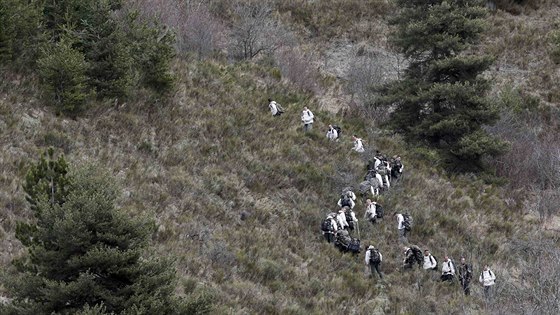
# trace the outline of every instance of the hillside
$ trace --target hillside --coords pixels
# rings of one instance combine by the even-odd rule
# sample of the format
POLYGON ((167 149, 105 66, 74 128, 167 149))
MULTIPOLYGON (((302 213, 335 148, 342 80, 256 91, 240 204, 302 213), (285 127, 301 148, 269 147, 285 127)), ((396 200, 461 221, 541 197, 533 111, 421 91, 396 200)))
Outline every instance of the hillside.
MULTIPOLYGON (((37 76, 4 70, 0 78, 1 203, 5 206, 0 215, 0 263, 7 271, 12 259, 22 253, 23 247, 14 237, 17 220, 29 220, 31 214, 21 187, 28 166, 49 146, 54 147, 74 165, 92 162, 110 170, 123 189, 119 204, 132 216, 143 213, 155 218, 158 228, 152 240, 158 254, 175 258, 179 280, 177 294, 209 294, 213 301, 213 314, 362 314, 527 313, 531 306, 540 305, 534 313, 553 313, 558 310, 556 285, 559 269, 533 258, 551 259, 558 256, 558 204, 552 203, 550 216, 543 216, 540 208, 544 202, 539 191, 505 183, 513 181, 484 174, 449 174, 442 170, 430 151, 408 146, 399 136, 382 129, 358 105, 340 106, 353 98, 345 89, 344 56, 355 51, 360 44, 376 50, 386 34, 367 37, 371 29, 388 31, 384 17, 390 13, 390 6, 373 12, 364 10, 355 23, 346 24, 350 19, 339 19, 342 13, 355 8, 334 0, 320 9, 327 20, 309 19, 309 1, 291 1, 297 12, 285 4, 277 7, 278 15, 295 30, 302 51, 309 51, 304 69, 319 68, 320 72, 305 77, 317 80, 316 85, 303 85, 267 56, 253 61, 231 62, 219 57, 201 60, 192 56, 176 58, 172 69, 177 80, 174 93, 168 99, 155 97, 145 90, 137 90, 129 100, 115 106, 109 101, 95 102, 89 110, 75 119, 58 116, 42 102, 37 76), (401 155, 406 168, 404 178, 378 200, 386 208, 386 217, 376 226, 360 221, 361 244, 374 243, 384 255, 382 270, 387 277, 382 283, 368 278, 364 272, 363 255, 342 254, 323 240, 318 228, 326 213, 335 211, 340 189, 358 183, 364 174, 365 164, 376 149, 390 156, 401 155), (434 253, 440 260, 447 254, 457 262, 463 254, 475 267, 475 279, 483 264, 490 263, 498 278, 495 304, 485 305, 481 286, 472 285, 472 297, 464 297, 458 284, 451 286, 430 280, 422 271, 401 272, 402 247, 397 241, 396 220, 391 216, 398 211, 410 211, 416 224, 408 241, 434 253), (304 105, 313 110, 317 118, 311 133, 303 134, 299 117, 304 105), (323 133, 331 122, 343 126, 342 141, 329 143, 323 133), (351 151, 351 134, 363 136, 368 150, 363 156, 351 151), (271 117, 266 99, 273 98, 287 110, 282 117, 271 117), (534 276, 534 267, 547 271, 546 275, 534 276), (321 57, 317 52, 329 48, 331 53, 321 57), (525 301, 512 303, 514 297, 525 301)), ((498 61, 490 76, 497 78, 493 94, 504 103, 525 102, 525 92, 551 108, 551 122, 558 124, 555 78, 560 74, 538 39, 514 40, 520 46, 512 49, 508 38, 527 38, 548 27, 559 7, 553 3, 515 15, 501 11, 490 17, 491 28, 480 51, 492 52, 498 61), (503 92, 512 87, 523 91, 520 96, 503 92), (541 21, 522 28, 526 21, 541 21)), ((388 70, 397 57, 385 46, 388 70)), ((360 201, 356 207, 358 219, 363 218, 364 206, 360 201)))

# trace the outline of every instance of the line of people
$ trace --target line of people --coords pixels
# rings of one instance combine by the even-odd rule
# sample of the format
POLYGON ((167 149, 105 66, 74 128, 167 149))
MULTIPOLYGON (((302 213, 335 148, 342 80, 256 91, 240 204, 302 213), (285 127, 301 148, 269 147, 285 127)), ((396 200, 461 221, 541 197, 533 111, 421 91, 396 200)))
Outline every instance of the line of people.
MULTIPOLYGON (((456 277, 457 277, 465 295, 470 295, 470 286, 473 274, 472 265, 467 263, 465 257, 461 257, 460 264, 456 269, 455 262, 446 255, 443 260, 441 267, 441 271, 440 280, 443 282, 453 282, 456 277)), ((404 252, 403 269, 412 269, 415 264, 427 271, 440 271, 437 258, 432 255, 428 249, 422 250, 416 245, 404 246, 404 252)), ((484 288, 484 294, 487 299, 491 299, 491 288, 495 283, 496 277, 488 265, 485 265, 479 276, 479 282, 484 288)))
MULTIPOLYGON (((365 201, 364 219, 374 224, 384 216, 384 210, 382 206, 369 198, 378 196, 391 187, 391 182, 398 181, 402 176, 404 169, 400 156, 394 156, 389 160, 377 150, 374 156, 366 165, 367 171, 363 181, 359 185, 359 191, 365 201)), ((353 210, 356 205, 357 196, 350 187, 344 188, 340 198, 337 203, 339 207, 338 212, 329 213, 320 226, 326 241, 333 244, 342 252, 360 253, 360 241, 358 220, 353 210), (349 232, 357 229, 358 238, 351 237, 349 232)), ((461 256, 461 264, 456 269, 453 261, 446 254, 442 263, 440 279, 443 282, 452 282, 457 276, 465 295, 470 295, 470 285, 473 273, 472 266, 466 262, 465 258, 461 256)), ((439 271, 438 260, 427 249, 423 251, 416 245, 405 246, 403 269, 412 269, 415 264, 426 271, 439 271)), ((381 264, 384 257, 374 244, 366 245, 365 262, 369 267, 371 278, 376 273, 382 280, 381 264)), ((404 243, 408 242, 407 234, 412 230, 413 217, 407 213, 395 213, 399 242, 404 243)), ((491 288, 495 283, 496 277, 487 264, 479 275, 479 282, 483 285, 485 297, 490 300, 491 294, 491 288)), ((301 116, 304 132, 311 131, 314 120, 314 114, 305 106, 301 116)), ((329 125, 326 136, 331 141, 339 141, 342 131, 338 125, 329 125)), ((360 153, 365 153, 364 140, 353 134, 353 151, 360 153)), ((273 116, 280 116, 284 111, 278 103, 269 99, 269 107, 273 116)))

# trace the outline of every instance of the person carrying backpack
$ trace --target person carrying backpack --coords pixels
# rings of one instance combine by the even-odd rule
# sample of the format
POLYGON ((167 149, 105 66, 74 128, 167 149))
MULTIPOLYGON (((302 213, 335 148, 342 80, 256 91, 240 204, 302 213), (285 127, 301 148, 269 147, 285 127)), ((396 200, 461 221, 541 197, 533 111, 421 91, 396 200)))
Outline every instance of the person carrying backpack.
POLYGON ((399 238, 399 242, 404 243, 407 241, 407 235, 411 228, 411 219, 410 215, 397 213, 398 214, 395 214, 397 221, 397 227, 399 238))
POLYGON ((373 224, 377 223, 376 222, 377 217, 376 208, 375 204, 369 199, 367 199, 366 202, 366 210, 364 216, 364 218, 373 224))
POLYGON ((326 219, 322 222, 321 229, 324 236, 328 243, 330 243, 334 241, 334 237, 336 230, 337 232, 338 227, 335 219, 334 219, 332 214, 329 214, 326 219))
POLYGON ((404 255, 405 257, 403 261, 403 268, 406 269, 411 269, 416 262, 420 268, 422 265, 423 260, 422 256, 422 252, 420 248, 416 245, 412 245, 409 247, 404 246, 404 255))
POLYGON ((345 195, 354 201, 358 198, 357 197, 353 191, 353 187, 349 186, 347 187, 345 187, 342 191, 342 195, 345 195))
POLYGON ((329 128, 327 132, 326 136, 330 141, 334 141, 338 139, 338 131, 335 129, 334 129, 332 125, 329 125, 329 128))
POLYGON ((472 267, 468 264, 467 264, 465 259, 463 256, 461 259, 461 264, 458 268, 458 271, 459 279, 465 295, 470 295, 470 284, 472 277, 472 267))
POLYGON ((490 301, 492 296, 491 295, 491 288, 495 283, 495 279, 496 279, 495 275, 490 269, 488 265, 485 265, 485 266, 482 272, 479 277, 479 282, 483 285, 484 289, 484 294, 487 301, 490 301))
POLYGON ((353 209, 355 205, 354 199, 353 201, 352 199, 352 195, 355 199, 355 195, 353 192, 349 192, 352 194, 350 195, 347 193, 343 193, 337 203, 338 206, 342 208, 343 207, 348 207, 349 209, 353 209))
POLYGON ((350 226, 349 225, 346 219, 346 212, 345 214, 346 207, 342 207, 338 212, 336 219, 338 225, 338 229, 340 230, 342 229, 346 229, 350 226))
POLYGON ((268 101, 269 103, 269 107, 273 116, 280 116, 284 111, 280 105, 276 102, 272 100, 269 97, 268 101))
POLYGON ((356 224, 358 224, 358 220, 355 215, 355 214, 351 208, 345 207, 345 211, 344 211, 348 225, 348 229, 352 231, 354 230, 356 224))
POLYGON ((366 152, 365 151, 363 144, 363 140, 355 135, 353 135, 353 138, 354 146, 352 149, 357 152, 360 153, 366 152))
POLYGON ((453 280, 455 273, 455 268, 453 262, 447 257, 449 256, 445 256, 442 265, 442 271, 441 280, 442 282, 449 281, 451 282, 453 280))
POLYGON ((302 112, 301 119, 304 125, 304 132, 307 132, 311 130, 312 129, 312 125, 314 121, 314 116, 312 112, 306 107, 305 106, 302 112))
POLYGON ((374 271, 378 274, 380 279, 383 279, 382 273, 380 271, 380 265, 382 261, 383 258, 381 253, 374 246, 370 245, 367 249, 365 255, 365 262, 367 266, 369 264, 371 277, 373 277, 374 273, 374 271))
POLYGON ((424 252, 423 261, 423 269, 426 270, 437 270, 438 265, 437 260, 429 251, 429 250, 426 249, 424 252))
POLYGON ((338 230, 335 235, 335 246, 342 252, 347 252, 349 249, 350 243, 352 242, 352 238, 349 235, 348 231, 346 230, 338 230))

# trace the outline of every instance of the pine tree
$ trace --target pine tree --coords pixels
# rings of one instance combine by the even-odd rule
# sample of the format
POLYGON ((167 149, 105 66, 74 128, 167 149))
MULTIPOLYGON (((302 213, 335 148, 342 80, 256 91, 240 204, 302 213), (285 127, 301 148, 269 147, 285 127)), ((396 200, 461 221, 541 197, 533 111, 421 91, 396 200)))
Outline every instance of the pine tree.
POLYGON ((38 47, 37 44, 41 17, 40 12, 40 6, 36 1, 18 0, 2 0, 0 3, 0 65, 5 64, 30 67, 36 59, 38 47))
POLYGON ((77 31, 81 35, 80 48, 83 52, 87 61, 91 65, 88 71, 89 84, 96 90, 98 97, 105 98, 103 97, 125 99, 130 93, 134 84, 134 59, 132 55, 131 45, 123 26, 113 17, 112 2, 108 0, 98 0, 87 4, 87 16, 82 21, 82 29, 77 31))
POLYGON ((66 198, 67 192, 68 180, 67 175, 69 166, 62 155, 55 159, 53 148, 48 148, 41 156, 37 164, 32 165, 26 176, 25 182, 23 188, 26 194, 26 199, 30 204, 32 210, 37 210, 38 201, 45 196, 51 204, 63 204, 66 198))
POLYGON ((135 60, 139 67, 142 79, 142 84, 160 95, 164 94, 172 90, 175 78, 170 71, 172 61, 175 55, 175 50, 174 46, 175 40, 175 34, 167 28, 157 23, 143 23, 139 22, 136 16, 133 14, 129 16, 128 24, 130 32, 127 36, 132 40, 133 53, 135 60))
POLYGON ((59 42, 47 44, 41 51, 41 57, 38 61, 38 68, 42 83, 48 102, 54 105, 57 113, 63 113, 71 115, 75 115, 82 111, 86 101, 90 93, 87 84, 87 78, 86 73, 89 67, 82 53, 72 47, 73 43, 70 39, 64 38, 59 42))
POLYGON ((478 170, 482 167, 481 160, 483 156, 500 154, 506 148, 505 144, 489 136, 481 127, 491 124, 497 120, 498 114, 486 97, 491 84, 479 75, 493 63, 491 57, 470 55, 467 51, 477 42, 485 26, 484 21, 486 10, 479 0, 396 0, 401 13, 392 21, 396 26, 393 43, 409 61, 409 65, 402 80, 391 83, 383 88, 380 103, 389 105, 394 109, 389 124, 403 134, 408 140, 435 148, 453 170, 478 170))
MULTIPOLYGON (((93 167, 88 167, 68 175, 67 194, 63 203, 51 203, 45 194, 37 200, 34 228, 16 236, 27 246, 29 254, 15 262, 19 273, 11 278, 5 284, 14 298, 11 304, 0 306, 0 314, 102 314, 106 313, 123 314, 185 314, 188 304, 180 303, 173 295, 175 275, 169 260, 153 259, 145 255, 150 236, 154 230, 154 224, 142 218, 133 218, 115 206, 118 192, 114 183, 108 180, 111 176, 93 167)), ((26 185, 33 185, 34 179, 26 185)))

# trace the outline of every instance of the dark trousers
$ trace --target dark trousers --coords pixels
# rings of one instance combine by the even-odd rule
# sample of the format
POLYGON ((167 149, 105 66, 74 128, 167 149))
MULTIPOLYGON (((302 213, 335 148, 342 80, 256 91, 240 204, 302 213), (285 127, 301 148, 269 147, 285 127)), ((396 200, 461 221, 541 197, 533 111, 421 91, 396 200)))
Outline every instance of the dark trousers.
POLYGON ((460 278, 461 285, 465 295, 470 295, 470 279, 466 279, 460 278))
POLYGON ((334 242, 335 237, 333 233, 324 233, 324 236, 328 243, 330 243, 334 242))
POLYGON ((383 277, 381 273, 379 267, 380 269, 380 265, 379 263, 373 264, 375 263, 369 263, 371 275, 373 278, 374 272, 374 271, 378 274, 380 279, 384 278, 383 277))
POLYGON ((484 286, 484 294, 487 301, 488 302, 490 302, 492 299, 492 295, 491 286, 484 286))
POLYGON ((441 281, 452 281, 453 279, 453 275, 451 274, 443 274, 441 277, 441 281))

